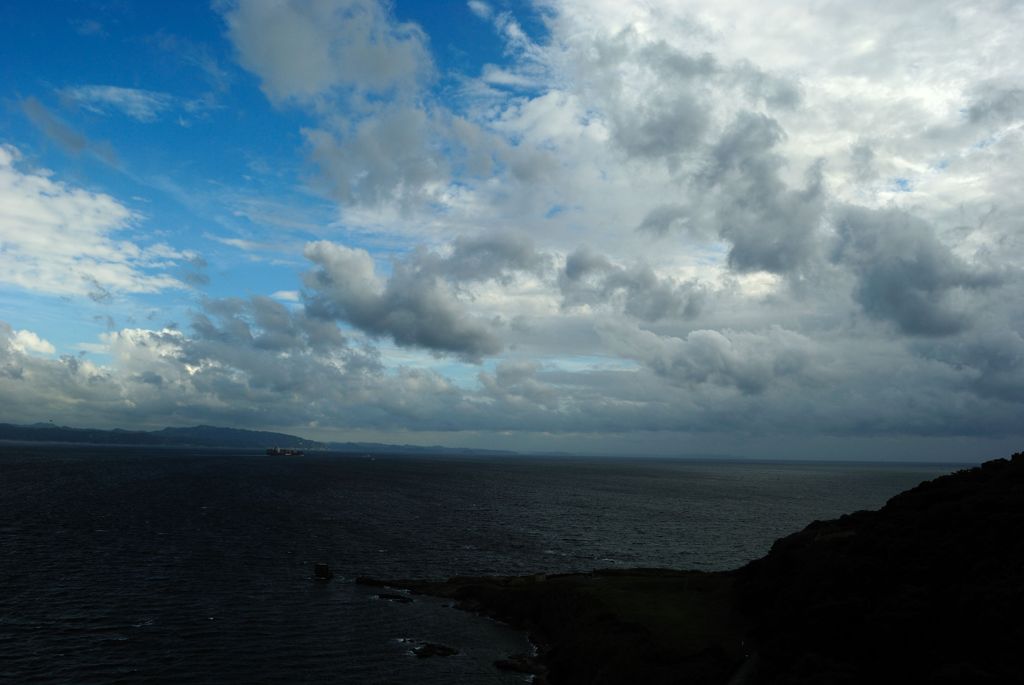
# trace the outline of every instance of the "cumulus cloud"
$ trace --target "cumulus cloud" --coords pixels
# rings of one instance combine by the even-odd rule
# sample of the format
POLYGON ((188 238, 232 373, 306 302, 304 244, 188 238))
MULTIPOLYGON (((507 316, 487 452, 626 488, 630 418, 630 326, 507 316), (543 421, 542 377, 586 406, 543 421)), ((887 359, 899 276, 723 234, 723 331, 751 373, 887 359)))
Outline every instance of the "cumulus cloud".
POLYGON ((427 270, 454 282, 482 281, 491 280, 507 283, 518 273, 525 272, 543 275, 551 266, 552 257, 538 251, 530 239, 521 234, 491 232, 472 235, 461 235, 454 238, 449 252, 443 256, 425 252, 418 253, 416 259, 421 270, 427 270))
POLYGON ((305 127, 302 132, 311 160, 319 169, 318 189, 347 206, 381 207, 395 200, 406 211, 418 204, 441 201, 450 177, 447 159, 435 152, 445 147, 451 135, 427 102, 423 87, 433 73, 433 63, 427 47, 427 37, 416 24, 397 22, 386 5, 376 0, 289 0, 277 3, 243 0, 227 4, 223 14, 241 65, 260 76, 265 94, 275 103, 292 102, 305 106, 318 120, 317 125, 305 127), (345 116, 335 116, 335 111, 345 111, 345 116))
POLYGON ((815 343, 801 334, 776 327, 764 331, 694 330, 684 338, 660 336, 636 327, 605 327, 604 332, 612 346, 643 363, 659 375, 681 384, 708 384, 734 388, 745 394, 760 394, 772 385, 795 379, 803 383, 814 381, 813 364, 817 352, 815 343))
POLYGON ((393 22, 384 6, 374 0, 289 0, 271 3, 254 0, 241 0, 229 4, 224 14, 229 36, 234 44, 242 65, 260 76, 264 90, 273 100, 308 99, 334 89, 352 89, 363 92, 379 93, 408 86, 429 71, 431 62, 424 45, 426 37, 416 25, 393 22))
POLYGON ((706 192, 711 205, 706 216, 716 225, 720 236, 733 244, 728 256, 730 265, 740 271, 762 270, 777 273, 786 273, 800 268, 813 256, 825 202, 821 168, 813 165, 808 171, 805 188, 797 190, 789 189, 779 175, 785 162, 773 149, 785 136, 777 122, 763 115, 741 112, 715 145, 707 166, 697 178, 698 187, 706 192))
POLYGON ((960 332, 969 327, 972 295, 997 285, 1002 279, 996 274, 973 268, 937 239, 933 228, 920 219, 900 211, 847 208, 836 219, 839 242, 833 258, 854 271, 857 281, 854 297, 869 316, 892 322, 903 332, 913 335, 948 335, 960 332))
POLYGON ((36 333, 26 330, 18 330, 13 332, 9 339, 9 343, 12 349, 16 351, 28 354, 37 354, 50 355, 54 354, 56 350, 52 344, 44 339, 40 338, 36 333))
POLYGON ((307 244, 305 256, 318 267, 304 276, 306 290, 303 296, 307 309, 315 316, 344 321, 374 336, 392 338, 398 345, 423 348, 436 353, 451 353, 473 362, 502 351, 501 318, 509 313, 490 310, 480 289, 490 285, 501 291, 524 276, 544 277, 552 269, 553 257, 537 251, 531 241, 520 235, 484 233, 457 237, 442 253, 420 247, 404 258, 393 262, 390 276, 386 279, 378 275, 374 261, 367 251, 325 241, 307 244))
POLYGON ((968 119, 973 123, 989 122, 1010 123, 1024 119, 1024 85, 1004 85, 989 83, 985 83, 977 89, 974 101, 967 111, 968 119))
POLYGON ((674 229, 683 231, 692 230, 688 225, 691 215, 691 211, 687 205, 679 204, 664 204, 653 208, 645 215, 642 221, 637 227, 637 231, 650 233, 656 236, 664 236, 674 229))
POLYGON ((407 208, 443 189, 449 177, 448 163, 433 153, 432 144, 438 137, 438 127, 428 113, 419 107, 397 105, 383 109, 374 118, 367 118, 342 129, 306 129, 304 133, 312 159, 321 171, 321 183, 329 195, 346 204, 361 204, 377 206, 393 200, 407 208))
POLYGON ((501 348, 500 339, 487 321, 466 313, 455 293, 432 269, 420 269, 415 261, 395 263, 392 275, 385 281, 377 275, 373 260, 366 251, 324 241, 307 245, 304 255, 318 267, 305 275, 307 309, 315 316, 346 321, 372 335, 391 337, 399 345, 420 347, 439 352, 455 353, 469 360, 478 360, 481 356, 497 353, 501 348))
POLYGON ((563 271, 559 274, 559 284, 563 298, 563 306, 570 307, 584 305, 596 307, 606 304, 613 304, 629 315, 647 321, 655 321, 667 317, 695 318, 701 310, 704 292, 694 283, 676 283, 671 279, 658 277, 650 267, 642 264, 627 268, 613 264, 610 260, 582 247, 567 256, 563 271))
POLYGON ((88 296, 98 301, 108 300, 116 293, 148 293, 185 286, 179 281, 163 272, 168 260, 188 259, 188 255, 161 244, 145 246, 115 237, 138 219, 133 212, 111 196, 73 187, 54 179, 47 171, 22 171, 19 151, 10 145, 0 148, 0 281, 29 291, 59 295, 88 296))

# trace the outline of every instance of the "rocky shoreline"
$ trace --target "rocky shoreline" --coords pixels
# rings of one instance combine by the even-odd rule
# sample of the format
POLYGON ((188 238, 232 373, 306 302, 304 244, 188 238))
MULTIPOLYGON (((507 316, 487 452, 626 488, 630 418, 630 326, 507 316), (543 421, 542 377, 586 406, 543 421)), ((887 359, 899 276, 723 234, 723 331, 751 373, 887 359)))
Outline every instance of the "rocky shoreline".
POLYGON ((452 599, 460 609, 482 613, 528 631, 539 654, 511 656, 495 666, 534 675, 535 682, 556 685, 635 683, 881 683, 885 682, 974 683, 1024 682, 1024 661, 1017 656, 1024 632, 1024 453, 925 482, 891 499, 880 511, 856 512, 832 521, 817 522, 776 542, 766 556, 734 571, 709 573, 660 569, 600 570, 589 573, 511 577, 457 577, 444 581, 357 579, 360 583, 452 599))
POLYGON ((621 682, 672 683, 684 676, 688 682, 725 682, 744 660, 743 637, 745 627, 733 607, 735 574, 657 569, 634 569, 626 571, 600 570, 584 574, 537 575, 520 577, 457 577, 442 581, 356 579, 360 584, 405 589, 412 593, 452 599, 458 609, 479 613, 528 631, 537 655, 512 655, 495 663, 498 668, 534 674, 536 683, 572 683, 621 682))

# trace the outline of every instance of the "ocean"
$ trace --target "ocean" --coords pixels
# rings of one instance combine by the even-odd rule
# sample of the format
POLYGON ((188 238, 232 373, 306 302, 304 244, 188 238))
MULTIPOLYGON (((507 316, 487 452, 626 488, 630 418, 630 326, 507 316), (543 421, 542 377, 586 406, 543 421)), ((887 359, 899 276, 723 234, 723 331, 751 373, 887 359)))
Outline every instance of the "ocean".
POLYGON ((243 451, 0 445, 0 683, 241 682, 253 683, 523 683, 524 676, 495 670, 493 660, 531 649, 523 633, 428 597, 405 603, 378 598, 380 590, 354 584, 355 577, 438 578, 461 575, 548 573, 635 566, 714 570, 734 568, 766 553, 774 540, 816 520, 880 506, 898 492, 957 467, 949 465, 718 462, 669 459, 317 455, 274 457, 243 451), (411 649, 426 641, 457 647, 457 656, 418 659, 411 649), (313 579, 314 563, 327 562, 336 575, 327 583, 313 579))

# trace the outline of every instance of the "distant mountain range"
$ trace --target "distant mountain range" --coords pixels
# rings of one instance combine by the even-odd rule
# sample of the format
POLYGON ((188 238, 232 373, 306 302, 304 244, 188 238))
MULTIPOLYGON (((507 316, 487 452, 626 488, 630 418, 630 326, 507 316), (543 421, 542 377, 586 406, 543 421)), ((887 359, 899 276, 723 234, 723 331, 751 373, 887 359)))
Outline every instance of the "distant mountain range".
POLYGON ((435 446, 399 445, 357 442, 317 442, 289 434, 202 425, 190 427, 169 427, 154 431, 130 431, 119 429, 109 430, 60 426, 49 423, 22 425, 0 423, 0 440, 14 441, 146 446, 186 446, 232 448, 259 448, 276 447, 296 449, 373 454, 455 454, 510 455, 516 452, 435 446))

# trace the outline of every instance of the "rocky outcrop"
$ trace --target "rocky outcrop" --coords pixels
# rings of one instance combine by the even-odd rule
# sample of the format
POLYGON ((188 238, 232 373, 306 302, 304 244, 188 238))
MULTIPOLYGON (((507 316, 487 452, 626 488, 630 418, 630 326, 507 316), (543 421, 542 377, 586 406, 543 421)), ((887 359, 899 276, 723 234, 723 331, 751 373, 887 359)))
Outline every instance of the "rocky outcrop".
POLYGON ((417 658, 445 657, 458 655, 460 653, 458 649, 445 645, 427 642, 413 649, 413 652, 417 658))
MULTIPOLYGON (((387 581, 386 585, 404 587, 414 592, 454 599, 460 609, 483 613, 529 631, 540 650, 539 658, 510 657, 500 661, 499 668, 534 673, 540 682, 572 684, 643 683, 651 684, 725 682, 743 660, 742 637, 744 626, 733 610, 732 574, 691 572, 654 569, 636 569, 628 571, 596 571, 592 573, 518 577, 453 578, 445 582, 387 581)), ((376 587, 385 583, 362 577, 358 581, 376 587)))
POLYGON ((831 682, 841 683, 896 682, 975 683, 1024 682, 1024 663, 1019 656, 1024 630, 1024 454, 1015 454, 1010 460, 1002 459, 929 481, 893 498, 878 512, 857 512, 833 521, 815 522, 800 532, 777 541, 768 555, 739 571, 739 604, 754 626, 751 634, 759 654, 758 682, 774 683, 831 682))

